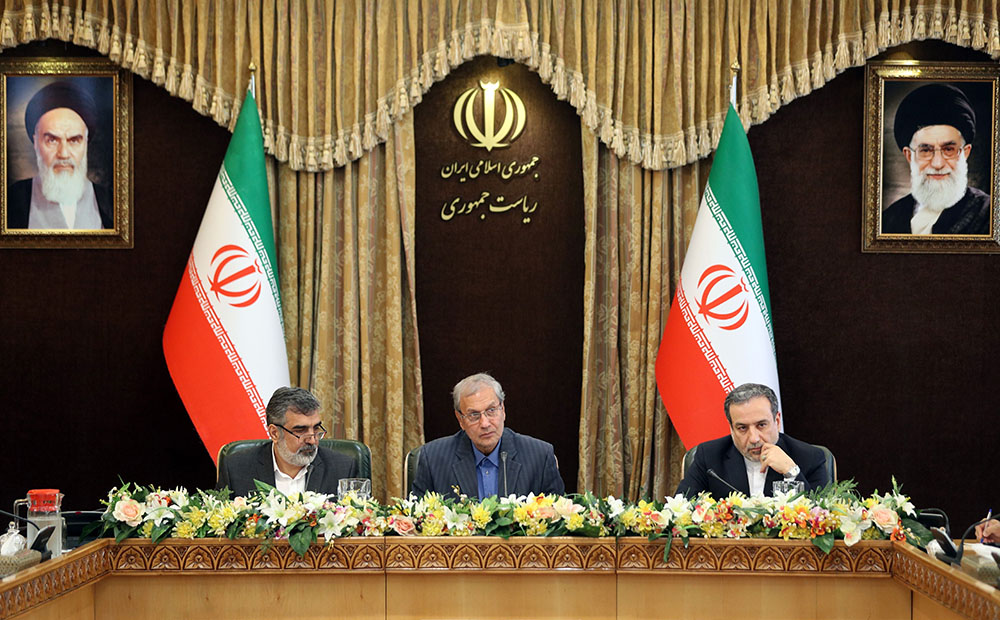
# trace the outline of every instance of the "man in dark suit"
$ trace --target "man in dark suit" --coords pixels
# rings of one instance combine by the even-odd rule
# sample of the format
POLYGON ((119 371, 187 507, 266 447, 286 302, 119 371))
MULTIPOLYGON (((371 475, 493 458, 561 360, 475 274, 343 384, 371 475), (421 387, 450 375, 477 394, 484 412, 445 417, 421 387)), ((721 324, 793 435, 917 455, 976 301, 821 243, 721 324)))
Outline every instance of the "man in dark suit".
POLYGON ((781 416, 775 392, 765 385, 746 383, 732 390, 724 401, 725 414, 731 426, 731 435, 698 444, 693 462, 675 491, 690 497, 707 490, 716 498, 727 496, 732 490, 726 483, 747 495, 772 495, 772 483, 779 480, 795 480, 803 482, 807 490, 824 486, 830 481, 825 465, 825 454, 815 446, 792 438, 779 432, 781 416), (714 471, 724 482, 710 475, 709 470, 714 471))
POLYGON ((319 446, 318 442, 327 433, 320 420, 320 403, 309 391, 295 387, 282 387, 275 391, 266 408, 268 431, 272 441, 252 450, 234 455, 219 467, 217 488, 229 487, 238 497, 256 491, 255 480, 270 484, 287 495, 305 490, 326 494, 337 494, 339 479, 358 476, 357 463, 348 457, 319 446))
POLYGON ((456 418, 462 430, 453 435, 431 441, 422 447, 416 473, 410 492, 420 497, 430 490, 454 498, 456 487, 459 494, 482 498, 496 495, 563 494, 565 490, 551 444, 505 428, 504 392, 498 381, 488 374, 480 373, 464 378, 453 389, 453 402, 456 418))

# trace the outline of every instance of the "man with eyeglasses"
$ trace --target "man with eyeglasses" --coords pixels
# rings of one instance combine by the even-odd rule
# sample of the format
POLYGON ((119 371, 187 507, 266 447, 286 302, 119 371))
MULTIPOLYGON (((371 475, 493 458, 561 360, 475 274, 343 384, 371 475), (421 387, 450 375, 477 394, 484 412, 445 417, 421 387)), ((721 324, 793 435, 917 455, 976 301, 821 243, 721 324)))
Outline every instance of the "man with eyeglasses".
POLYGON ((894 136, 897 144, 910 166, 910 193, 883 210, 881 233, 886 234, 988 234, 990 223, 990 195, 968 185, 968 158, 971 152, 976 129, 976 116, 972 106, 964 92, 951 84, 933 83, 918 88, 907 94, 898 107, 894 122, 894 136))
POLYGON ((337 494, 339 479, 358 477, 357 463, 352 459, 319 446, 319 441, 327 433, 320 420, 321 403, 308 391, 297 387, 282 387, 275 391, 266 408, 266 418, 271 442, 263 444, 254 450, 235 454, 220 465, 217 488, 228 487, 237 496, 244 496, 256 490, 255 479, 272 485, 287 496, 307 490, 327 494, 337 494))
POLYGON ((455 415, 461 429, 456 434, 429 442, 422 447, 416 473, 410 491, 420 497, 430 490, 453 498, 458 494, 475 497, 539 494, 563 494, 565 489, 551 444, 505 428, 504 392, 498 381, 485 372, 468 376, 456 384, 452 392, 455 415))

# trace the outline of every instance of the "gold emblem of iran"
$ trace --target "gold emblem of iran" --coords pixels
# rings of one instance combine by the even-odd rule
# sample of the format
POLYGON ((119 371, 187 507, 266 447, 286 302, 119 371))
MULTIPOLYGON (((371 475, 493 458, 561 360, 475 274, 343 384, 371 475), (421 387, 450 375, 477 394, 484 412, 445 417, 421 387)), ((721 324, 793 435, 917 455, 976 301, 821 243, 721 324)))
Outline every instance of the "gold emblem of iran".
POLYGON ((462 93, 456 101, 453 111, 453 122, 459 134, 473 146, 484 148, 489 152, 494 148, 505 147, 518 138, 524 128, 525 118, 525 107, 519 96, 513 90, 499 87, 499 82, 487 83, 479 82, 480 88, 484 91, 483 102, 483 128, 478 127, 474 112, 475 105, 479 91, 475 88, 471 88, 462 93), (496 103, 498 90, 504 102, 504 116, 499 128, 496 127, 496 103))

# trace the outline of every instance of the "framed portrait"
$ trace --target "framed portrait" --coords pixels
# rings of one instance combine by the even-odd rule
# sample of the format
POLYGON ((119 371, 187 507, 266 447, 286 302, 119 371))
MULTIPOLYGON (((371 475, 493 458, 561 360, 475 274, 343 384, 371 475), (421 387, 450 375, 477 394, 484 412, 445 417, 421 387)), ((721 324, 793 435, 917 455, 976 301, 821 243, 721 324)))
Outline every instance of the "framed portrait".
POLYGON ((3 187, 0 200, 0 248, 129 248, 133 247, 132 184, 132 90, 131 73, 103 58, 0 58, 0 151, 2 155, 3 187))
POLYGON ((863 252, 891 252, 978 253, 1000 252, 1000 223, 998 215, 1000 144, 997 131, 997 104, 1000 65, 988 63, 941 63, 918 61, 871 62, 866 66, 862 246, 863 252))

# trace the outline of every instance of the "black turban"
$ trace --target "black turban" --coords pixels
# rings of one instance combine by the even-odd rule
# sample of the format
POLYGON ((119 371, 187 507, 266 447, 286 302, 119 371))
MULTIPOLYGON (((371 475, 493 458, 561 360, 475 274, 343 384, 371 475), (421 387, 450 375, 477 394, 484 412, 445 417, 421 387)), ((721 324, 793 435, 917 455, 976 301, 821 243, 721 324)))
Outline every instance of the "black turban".
POLYGON ((29 138, 33 143, 36 126, 40 118, 49 111, 58 108, 67 108, 76 112, 82 119, 89 129, 89 135, 93 136, 97 114, 95 102, 88 92, 67 81, 58 81, 49 84, 38 91, 27 104, 25 112, 25 127, 29 138))
POLYGON ((950 125, 959 131, 967 144, 971 144, 975 138, 976 118, 975 113, 968 99, 962 90, 952 85, 938 83, 933 83, 913 90, 901 101, 896 113, 894 123, 894 137, 900 150, 909 145, 914 133, 924 127, 934 125, 950 125))

